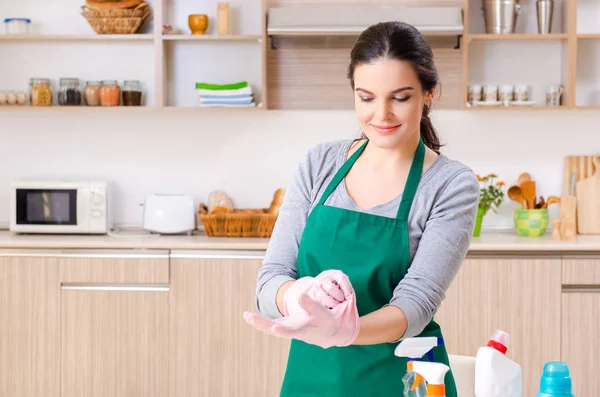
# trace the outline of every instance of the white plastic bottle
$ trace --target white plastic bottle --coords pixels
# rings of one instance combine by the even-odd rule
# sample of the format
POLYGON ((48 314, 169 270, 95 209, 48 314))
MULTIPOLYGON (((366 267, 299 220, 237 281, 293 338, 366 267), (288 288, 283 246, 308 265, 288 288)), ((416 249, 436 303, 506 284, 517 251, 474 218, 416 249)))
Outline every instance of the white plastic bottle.
POLYGON ((510 337, 506 332, 497 329, 494 333, 486 346, 480 348, 477 353, 475 365, 475 397, 522 397, 522 373, 520 365, 509 359, 505 354, 509 345, 510 337))

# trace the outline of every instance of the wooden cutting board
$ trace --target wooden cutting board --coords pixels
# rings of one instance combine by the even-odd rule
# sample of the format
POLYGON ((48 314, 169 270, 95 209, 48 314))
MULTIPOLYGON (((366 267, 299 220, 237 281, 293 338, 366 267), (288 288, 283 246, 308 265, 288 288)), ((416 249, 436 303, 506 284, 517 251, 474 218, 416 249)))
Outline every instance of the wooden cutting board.
POLYGON ((564 159, 563 195, 568 195, 570 194, 569 190, 571 181, 571 176, 572 172, 575 172, 575 183, 581 180, 586 179, 592 176, 594 169, 593 159, 599 155, 600 153, 596 155, 576 156, 566 156, 564 159))
POLYGON ((600 156, 595 156, 593 159, 594 170, 592 175, 588 178, 581 180, 576 183, 575 191, 577 199, 577 225, 578 233, 583 234, 600 234, 600 156))

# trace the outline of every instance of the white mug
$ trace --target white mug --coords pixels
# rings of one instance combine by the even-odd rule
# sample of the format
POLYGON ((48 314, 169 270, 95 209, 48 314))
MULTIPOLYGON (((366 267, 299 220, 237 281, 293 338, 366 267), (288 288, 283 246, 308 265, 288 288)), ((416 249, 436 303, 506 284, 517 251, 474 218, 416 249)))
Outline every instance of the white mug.
POLYGON ((546 105, 549 106, 560 106, 561 98, 562 95, 564 91, 562 86, 560 85, 551 85, 546 88, 546 105))
POLYGON ((522 102, 529 101, 529 86, 524 84, 520 84, 515 87, 515 100, 518 101, 522 102))
POLYGON ((483 100, 489 102, 494 102, 498 101, 498 86, 490 84, 488 84, 483 87, 483 100))

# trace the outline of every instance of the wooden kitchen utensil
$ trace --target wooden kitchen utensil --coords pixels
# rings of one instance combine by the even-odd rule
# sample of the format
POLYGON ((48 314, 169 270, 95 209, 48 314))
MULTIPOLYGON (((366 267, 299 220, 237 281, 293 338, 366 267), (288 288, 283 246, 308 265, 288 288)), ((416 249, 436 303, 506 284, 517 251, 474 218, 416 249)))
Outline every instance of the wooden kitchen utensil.
POLYGON ((561 199, 559 197, 555 196, 549 196, 547 200, 541 207, 542 209, 547 207, 552 204, 559 203, 561 202, 561 199))
POLYGON ((516 185, 513 185, 508 189, 507 194, 510 199, 520 204, 522 203, 523 194, 522 193, 521 187, 516 185))
POLYGON ((519 186, 522 186, 523 182, 530 181, 531 181, 531 176, 529 173, 525 172, 519 176, 518 181, 519 186))
POLYGON ((561 240, 571 240, 576 234, 576 221, 577 199, 573 194, 574 192, 574 188, 575 172, 572 175, 570 186, 570 194, 564 195, 561 199, 560 222, 560 230, 561 240))
POLYGON ((533 209, 534 208, 536 192, 536 185, 535 181, 525 181, 521 183, 521 188, 523 196, 527 201, 527 204, 529 209, 533 209))
POLYGON ((575 173, 575 183, 581 180, 586 179, 592 176, 594 168, 593 159, 599 155, 600 153, 595 155, 575 156, 566 156, 564 159, 564 172, 563 195, 569 195, 571 178, 573 173, 575 173))
POLYGON ((600 234, 600 156, 595 156, 594 161, 595 171, 591 177, 581 180, 577 182, 575 191, 577 200, 577 231, 581 234, 600 234))

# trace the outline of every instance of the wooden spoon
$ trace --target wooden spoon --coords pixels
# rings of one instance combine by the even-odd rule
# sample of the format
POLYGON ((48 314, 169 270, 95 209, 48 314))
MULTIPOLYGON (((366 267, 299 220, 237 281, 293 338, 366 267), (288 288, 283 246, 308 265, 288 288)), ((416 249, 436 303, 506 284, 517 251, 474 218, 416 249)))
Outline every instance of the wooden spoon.
POLYGON ((536 194, 536 182, 534 181, 524 181, 521 186, 521 188, 523 196, 527 201, 528 206, 529 210, 534 208, 534 202, 536 194))
POLYGON ((559 197, 555 196, 549 196, 546 202, 541 206, 542 210, 543 208, 547 208, 549 205, 557 203, 561 203, 561 199, 559 197))
POLYGON ((536 203, 535 208, 537 209, 541 209, 545 204, 545 202, 543 196, 540 196, 538 201, 536 203))
POLYGON ((530 174, 526 172, 525 172, 521 174, 518 179, 518 185, 522 187, 523 182, 530 181, 532 180, 530 174))
POLYGON ((522 203, 523 193, 522 195, 522 190, 520 186, 513 185, 508 189, 507 194, 510 199, 520 204, 522 203))

